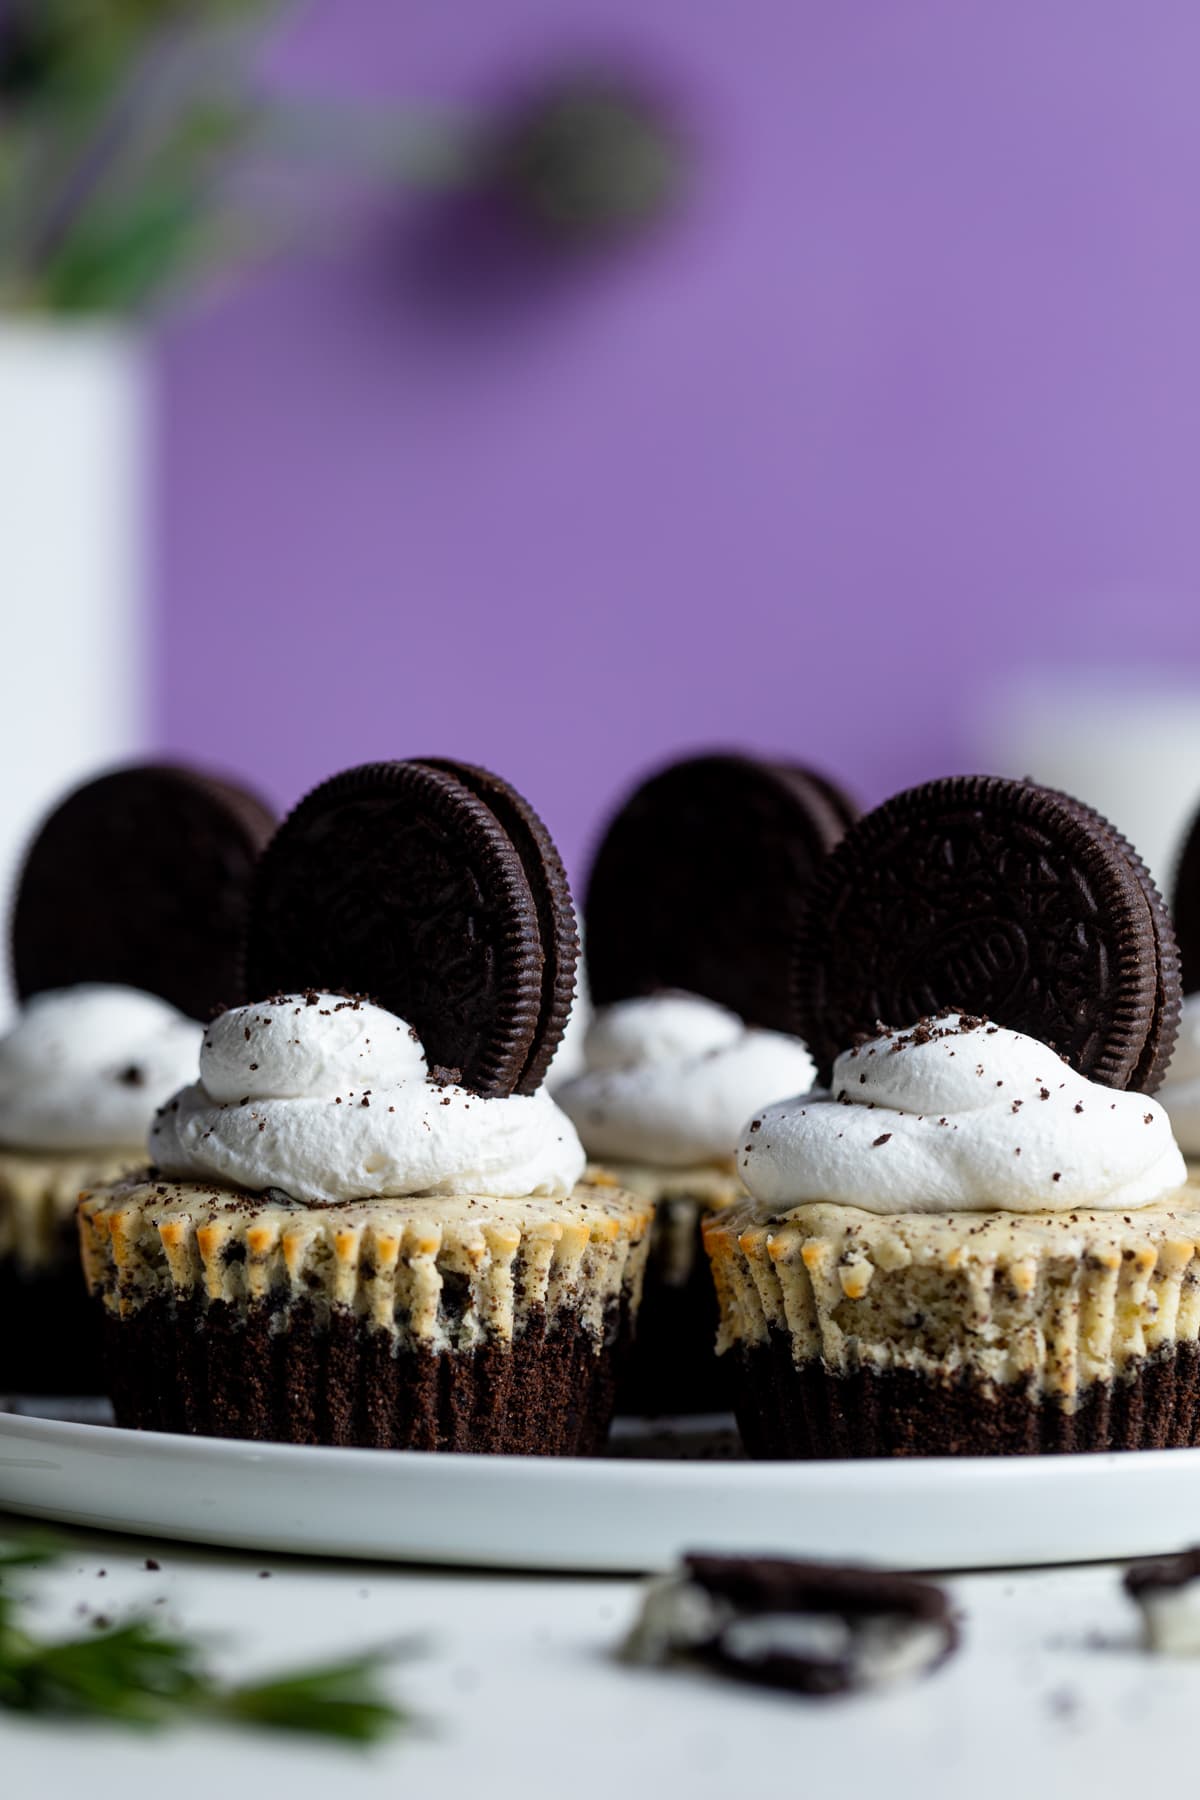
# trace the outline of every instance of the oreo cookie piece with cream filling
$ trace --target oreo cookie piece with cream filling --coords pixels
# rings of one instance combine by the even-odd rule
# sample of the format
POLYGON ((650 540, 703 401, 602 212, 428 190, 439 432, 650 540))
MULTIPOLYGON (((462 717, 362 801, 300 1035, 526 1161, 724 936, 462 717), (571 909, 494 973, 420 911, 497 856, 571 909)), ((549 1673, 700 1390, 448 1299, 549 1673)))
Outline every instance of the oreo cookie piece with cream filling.
POLYGON ((692 1662, 746 1681, 809 1696, 830 1696, 885 1687, 933 1672, 955 1651, 960 1635, 945 1593, 932 1583, 869 1568, 798 1562, 778 1557, 686 1555, 678 1571, 651 1584, 622 1654, 627 1661, 651 1665, 692 1662))

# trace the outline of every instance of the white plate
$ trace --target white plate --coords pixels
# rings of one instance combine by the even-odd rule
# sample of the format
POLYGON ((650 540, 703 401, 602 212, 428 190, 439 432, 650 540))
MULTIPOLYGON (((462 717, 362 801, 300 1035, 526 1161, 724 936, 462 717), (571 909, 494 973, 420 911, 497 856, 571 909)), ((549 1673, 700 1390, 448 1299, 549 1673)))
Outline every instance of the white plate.
POLYGON ((749 1550, 880 1562, 911 1569, 979 1568, 1117 1559, 1172 1551, 1200 1537, 1200 1450, 1026 1458, 760 1464, 716 1458, 710 1429, 705 1460, 679 1460, 686 1437, 667 1447, 626 1425, 610 1457, 595 1460, 468 1456, 302 1447, 140 1433, 55 1418, 1 1414, 0 1419, 0 1509, 83 1526, 266 1551, 490 1567, 614 1572, 662 1569, 687 1549, 749 1550))

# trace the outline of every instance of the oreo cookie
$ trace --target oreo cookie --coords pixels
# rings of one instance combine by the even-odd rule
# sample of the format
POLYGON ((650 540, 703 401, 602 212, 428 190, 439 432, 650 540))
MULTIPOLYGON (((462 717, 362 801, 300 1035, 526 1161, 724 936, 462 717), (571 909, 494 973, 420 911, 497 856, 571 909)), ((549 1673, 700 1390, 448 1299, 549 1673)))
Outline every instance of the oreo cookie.
POLYGON ((425 766, 450 773, 493 810, 519 853, 536 907, 543 959, 542 998, 533 1044, 516 1091, 530 1094, 540 1086, 564 1032, 574 999, 579 948, 579 936, 574 905, 562 860, 546 826, 528 802, 518 792, 489 770, 445 759, 423 759, 425 766))
POLYGON ((667 989, 690 991, 731 1008, 753 1026, 792 1030, 787 970, 807 891, 826 857, 857 813, 853 801, 825 777, 804 768, 731 753, 714 753, 674 763, 644 781, 613 816, 598 847, 588 883, 584 910, 591 999, 598 1006, 667 989))
POLYGON ((793 963, 793 1028, 804 1036, 826 1082, 836 1056, 881 1022, 900 1027, 947 1008, 982 1015, 1052 1046, 1079 1072, 1103 1085, 1152 1092, 1164 1075, 1177 1032, 1180 998, 1178 957, 1167 911, 1142 861, 1111 824, 1080 802, 1035 784, 988 776, 941 780, 900 794, 854 825, 813 884, 793 963))
POLYGON ((1132 867, 1146 899, 1154 941, 1154 965, 1156 973, 1154 1012, 1143 1056, 1128 1085, 1134 1091, 1153 1093, 1165 1079, 1176 1041, 1181 1017, 1183 989, 1180 950, 1170 912, 1145 862, 1127 838, 1094 809, 1057 790, 1048 790, 1108 838, 1111 845, 1132 867))
POLYGON ((1183 990, 1187 993, 1200 992, 1200 812, 1198 812, 1187 836, 1176 866, 1172 900, 1172 915, 1181 958, 1183 990))
POLYGON ((262 859, 254 893, 246 959, 247 986, 252 996, 317 988, 363 993, 408 1021, 421 1039, 431 1065, 487 1097, 534 1091, 561 1037, 573 990, 578 938, 564 874, 548 833, 528 803, 497 776, 469 765, 432 760, 369 764, 333 777, 309 794, 285 820, 262 859))
POLYGON ((85 982, 127 985, 159 995, 193 1018, 207 1019, 218 1006, 238 1002, 242 946, 250 886, 260 852, 274 830, 275 816, 258 796, 228 780, 172 764, 140 764, 117 769, 76 789, 44 821, 27 853, 16 891, 11 930, 13 980, 19 997, 85 982))
POLYGON ((644 1663, 695 1662, 743 1680, 806 1695, 825 1696, 884 1686, 935 1670, 957 1647, 960 1633, 945 1592, 933 1584, 879 1570, 760 1557, 688 1555, 677 1574, 653 1585, 625 1650, 626 1659, 644 1663))

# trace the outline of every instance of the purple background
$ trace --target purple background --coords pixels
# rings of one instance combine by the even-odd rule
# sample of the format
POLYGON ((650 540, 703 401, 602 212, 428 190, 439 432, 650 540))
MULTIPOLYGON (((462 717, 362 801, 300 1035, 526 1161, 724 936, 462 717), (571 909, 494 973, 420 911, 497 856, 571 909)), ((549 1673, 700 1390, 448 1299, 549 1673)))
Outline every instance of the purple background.
POLYGON ((539 804, 575 865, 600 812, 644 764, 686 745, 739 741, 819 761, 870 796, 971 760, 974 706, 989 684, 1032 667, 1200 663, 1200 291, 1200 16, 1194 0, 816 3, 812 0, 405 0, 321 0, 283 32, 272 65, 291 86, 377 98, 466 101, 568 54, 628 50, 672 84, 701 145, 700 185, 690 212, 659 239, 567 280, 463 258, 456 285, 430 252, 427 202, 347 226, 337 249, 274 271, 175 325, 163 345, 162 738, 171 749, 243 767, 285 803, 332 769, 363 758, 441 752, 492 762, 539 804))

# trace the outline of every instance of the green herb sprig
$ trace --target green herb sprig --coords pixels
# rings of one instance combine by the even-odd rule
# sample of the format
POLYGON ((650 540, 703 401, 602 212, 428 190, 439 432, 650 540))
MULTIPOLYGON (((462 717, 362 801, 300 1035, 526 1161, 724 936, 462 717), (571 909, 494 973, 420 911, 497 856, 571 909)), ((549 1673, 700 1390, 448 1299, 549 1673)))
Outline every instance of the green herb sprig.
POLYGON ((32 1538, 0 1543, 0 1710, 65 1719, 87 1719, 143 1728, 207 1720, 319 1736, 365 1747, 410 1723, 410 1715, 390 1702, 380 1690, 378 1677, 397 1652, 376 1652, 247 1684, 228 1686, 213 1678, 197 1640, 170 1634, 142 1617, 56 1641, 39 1640, 20 1622, 18 1602, 2 1582, 6 1572, 43 1566, 55 1560, 58 1548, 48 1539, 32 1538))
POLYGON ((283 6, 278 0, 0 0, 0 313, 138 317, 169 302, 221 268, 257 261, 291 241, 332 231, 347 187, 488 197, 546 248, 562 250, 613 243, 671 211, 687 184, 688 147, 660 98, 620 71, 565 67, 531 88, 478 110, 398 103, 348 106, 276 92, 259 74, 258 43, 283 6))

